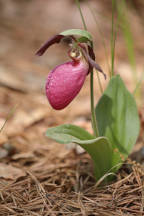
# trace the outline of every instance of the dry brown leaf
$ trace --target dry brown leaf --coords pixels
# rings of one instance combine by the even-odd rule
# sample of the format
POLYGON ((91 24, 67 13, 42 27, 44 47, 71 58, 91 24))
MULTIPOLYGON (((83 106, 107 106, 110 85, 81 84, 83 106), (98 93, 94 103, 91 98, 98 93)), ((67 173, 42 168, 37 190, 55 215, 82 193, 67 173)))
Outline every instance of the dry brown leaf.
POLYGON ((0 178, 10 179, 12 180, 16 180, 18 178, 26 175, 25 171, 22 170, 18 168, 14 167, 11 165, 6 164, 2 163, 0 163, 0 178))

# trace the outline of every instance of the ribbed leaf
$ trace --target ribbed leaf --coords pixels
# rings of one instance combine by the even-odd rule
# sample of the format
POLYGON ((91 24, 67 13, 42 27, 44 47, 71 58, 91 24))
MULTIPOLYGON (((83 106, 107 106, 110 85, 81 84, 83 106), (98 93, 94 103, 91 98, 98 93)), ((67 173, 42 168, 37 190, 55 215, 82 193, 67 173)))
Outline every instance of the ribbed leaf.
POLYGON ((138 136, 139 132, 139 120, 138 113, 135 101, 132 95, 126 88, 122 80, 118 74, 117 76, 115 76, 111 79, 107 88, 100 99, 96 107, 96 113, 98 125, 100 136, 106 136, 109 140, 112 145, 113 149, 114 149, 115 155, 113 155, 113 165, 115 165, 127 158, 128 155, 130 154, 138 136))
POLYGON ((60 143, 68 144, 72 142, 78 144, 86 150, 92 158, 94 163, 94 171, 96 179, 97 180, 98 180, 104 175, 109 172, 112 167, 111 168, 112 149, 110 143, 109 143, 107 138, 103 137, 100 137, 96 138, 80 127, 68 124, 64 124, 66 125, 62 125, 48 129, 46 133, 46 136, 55 140, 60 143))

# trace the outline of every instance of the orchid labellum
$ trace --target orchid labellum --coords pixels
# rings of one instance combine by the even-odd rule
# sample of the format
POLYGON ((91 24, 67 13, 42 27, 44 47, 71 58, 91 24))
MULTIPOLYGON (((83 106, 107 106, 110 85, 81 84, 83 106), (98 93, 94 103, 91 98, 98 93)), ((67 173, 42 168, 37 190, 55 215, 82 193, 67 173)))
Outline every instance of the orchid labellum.
MULTIPOLYGON (((74 99, 81 89, 87 76, 93 67, 94 67, 99 71, 105 75, 99 65, 95 63, 95 56, 92 47, 87 43, 80 43, 74 36, 70 35, 69 37, 72 41, 72 47, 69 51, 68 54, 71 59, 71 61, 62 64, 55 67, 48 75, 47 81, 46 84, 46 95, 48 99, 49 102, 54 109, 59 110, 63 109, 74 99)), ((44 53, 49 47, 55 43, 59 43, 60 41, 66 37, 66 36, 59 34, 60 35, 56 35, 49 40, 38 50, 36 54, 40 56, 44 54, 44 53)))

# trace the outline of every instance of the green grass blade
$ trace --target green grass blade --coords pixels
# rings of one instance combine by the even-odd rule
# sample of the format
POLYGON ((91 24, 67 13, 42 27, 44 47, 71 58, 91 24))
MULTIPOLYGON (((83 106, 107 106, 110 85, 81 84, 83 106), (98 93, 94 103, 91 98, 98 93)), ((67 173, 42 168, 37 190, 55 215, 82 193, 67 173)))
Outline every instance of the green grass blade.
POLYGON ((1 133, 5 126, 7 122, 13 114, 15 111, 17 107, 17 105, 9 112, 5 121, 0 129, 0 133, 1 133))
POLYGON ((115 10, 116 6, 115 8, 116 5, 115 0, 112 0, 112 22, 111 37, 111 77, 114 76, 114 67, 115 53, 115 49, 116 35, 115 25, 114 20, 115 10))
POLYGON ((93 11, 89 4, 88 2, 87 5, 91 13, 97 27, 99 34, 101 37, 102 46, 103 46, 106 59, 108 71, 109 73, 109 77, 111 77, 111 71, 110 66, 108 60, 108 51, 107 51, 105 39, 104 34, 96 18, 96 16, 94 10, 93 11))
POLYGON ((87 28, 85 20, 80 6, 79 0, 75 0, 77 6, 80 14, 83 25, 85 30, 87 30, 87 28))
POLYGON ((122 31, 124 40, 125 40, 129 62, 131 66, 133 75, 133 79, 135 84, 137 83, 136 64, 135 52, 134 47, 134 42, 132 33, 127 11, 128 11, 127 4, 125 0, 121 0, 123 1, 118 2, 117 7, 118 16, 120 27, 122 31))

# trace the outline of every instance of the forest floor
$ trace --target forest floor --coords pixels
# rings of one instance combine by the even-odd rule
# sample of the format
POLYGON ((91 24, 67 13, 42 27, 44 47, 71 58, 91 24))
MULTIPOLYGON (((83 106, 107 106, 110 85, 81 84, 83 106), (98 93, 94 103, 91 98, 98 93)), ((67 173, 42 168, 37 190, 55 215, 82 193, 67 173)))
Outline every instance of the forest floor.
MULTIPOLYGON (((0 50, 0 127, 8 119, 0 135, 0 216, 6 216, 11 215, 15 216, 26 215, 24 216, 69 215, 90 215, 107 216, 144 215, 144 117, 144 90, 142 87, 140 97, 136 98, 137 100, 141 123, 141 129, 139 137, 132 153, 129 158, 118 172, 114 181, 109 185, 101 187, 95 183, 92 168, 92 162, 86 153, 79 154, 73 149, 67 149, 65 145, 59 144, 45 137, 46 128, 66 123, 73 123, 86 129, 91 132, 90 113, 89 90, 89 77, 88 77, 82 90, 77 98, 63 111, 54 111, 48 103, 44 91, 44 87, 47 74, 51 67, 65 60, 66 56, 63 50, 67 49, 65 45, 61 45, 50 50, 46 56, 39 58, 34 55, 36 51, 42 43, 52 35, 57 33, 57 30, 68 28, 66 23, 72 21, 68 26, 73 26, 76 20, 64 22, 66 14, 59 14, 62 18, 60 26, 59 19, 49 15, 49 19, 54 21, 53 25, 47 21, 48 29, 43 23, 47 14, 50 14, 54 6, 52 2, 45 13, 41 15, 40 20, 36 17, 37 13, 45 7, 40 8, 39 1, 35 1, 35 9, 32 8, 33 2, 32 0, 28 8, 25 4, 26 12, 21 17, 22 5, 17 5, 13 6, 13 10, 9 10, 9 6, 4 4, 5 10, 1 15, 0 38, 1 43, 0 50), (6 16, 9 12, 10 17, 6 16), (38 22, 34 23, 35 18, 38 22)), ((125 52, 125 48, 120 36, 116 49, 116 73, 120 73, 126 83, 129 90, 132 91, 134 87, 131 70, 125 52)), ((130 16, 135 18, 134 23, 137 30, 134 35, 136 43, 137 57, 137 68, 138 78, 143 72, 143 59, 142 55, 143 31, 140 17, 133 12, 130 16)), ((104 49, 96 45, 98 63, 105 69, 107 66, 104 54, 104 49)), ((70 18, 75 7, 62 1, 66 11, 71 9, 70 18)), ((95 84, 96 102, 100 96, 99 86, 95 84)), ((110 31, 108 22, 104 27, 106 33, 110 31)), ((95 44, 100 44, 100 37, 95 39, 95 44)), ((106 83, 101 76, 102 83, 105 89, 106 83)), ((86 7, 82 6, 85 12, 87 7, 86 7)), ((93 33, 93 26, 90 26, 93 33)), ((105 12, 109 10, 106 7, 105 12)))

